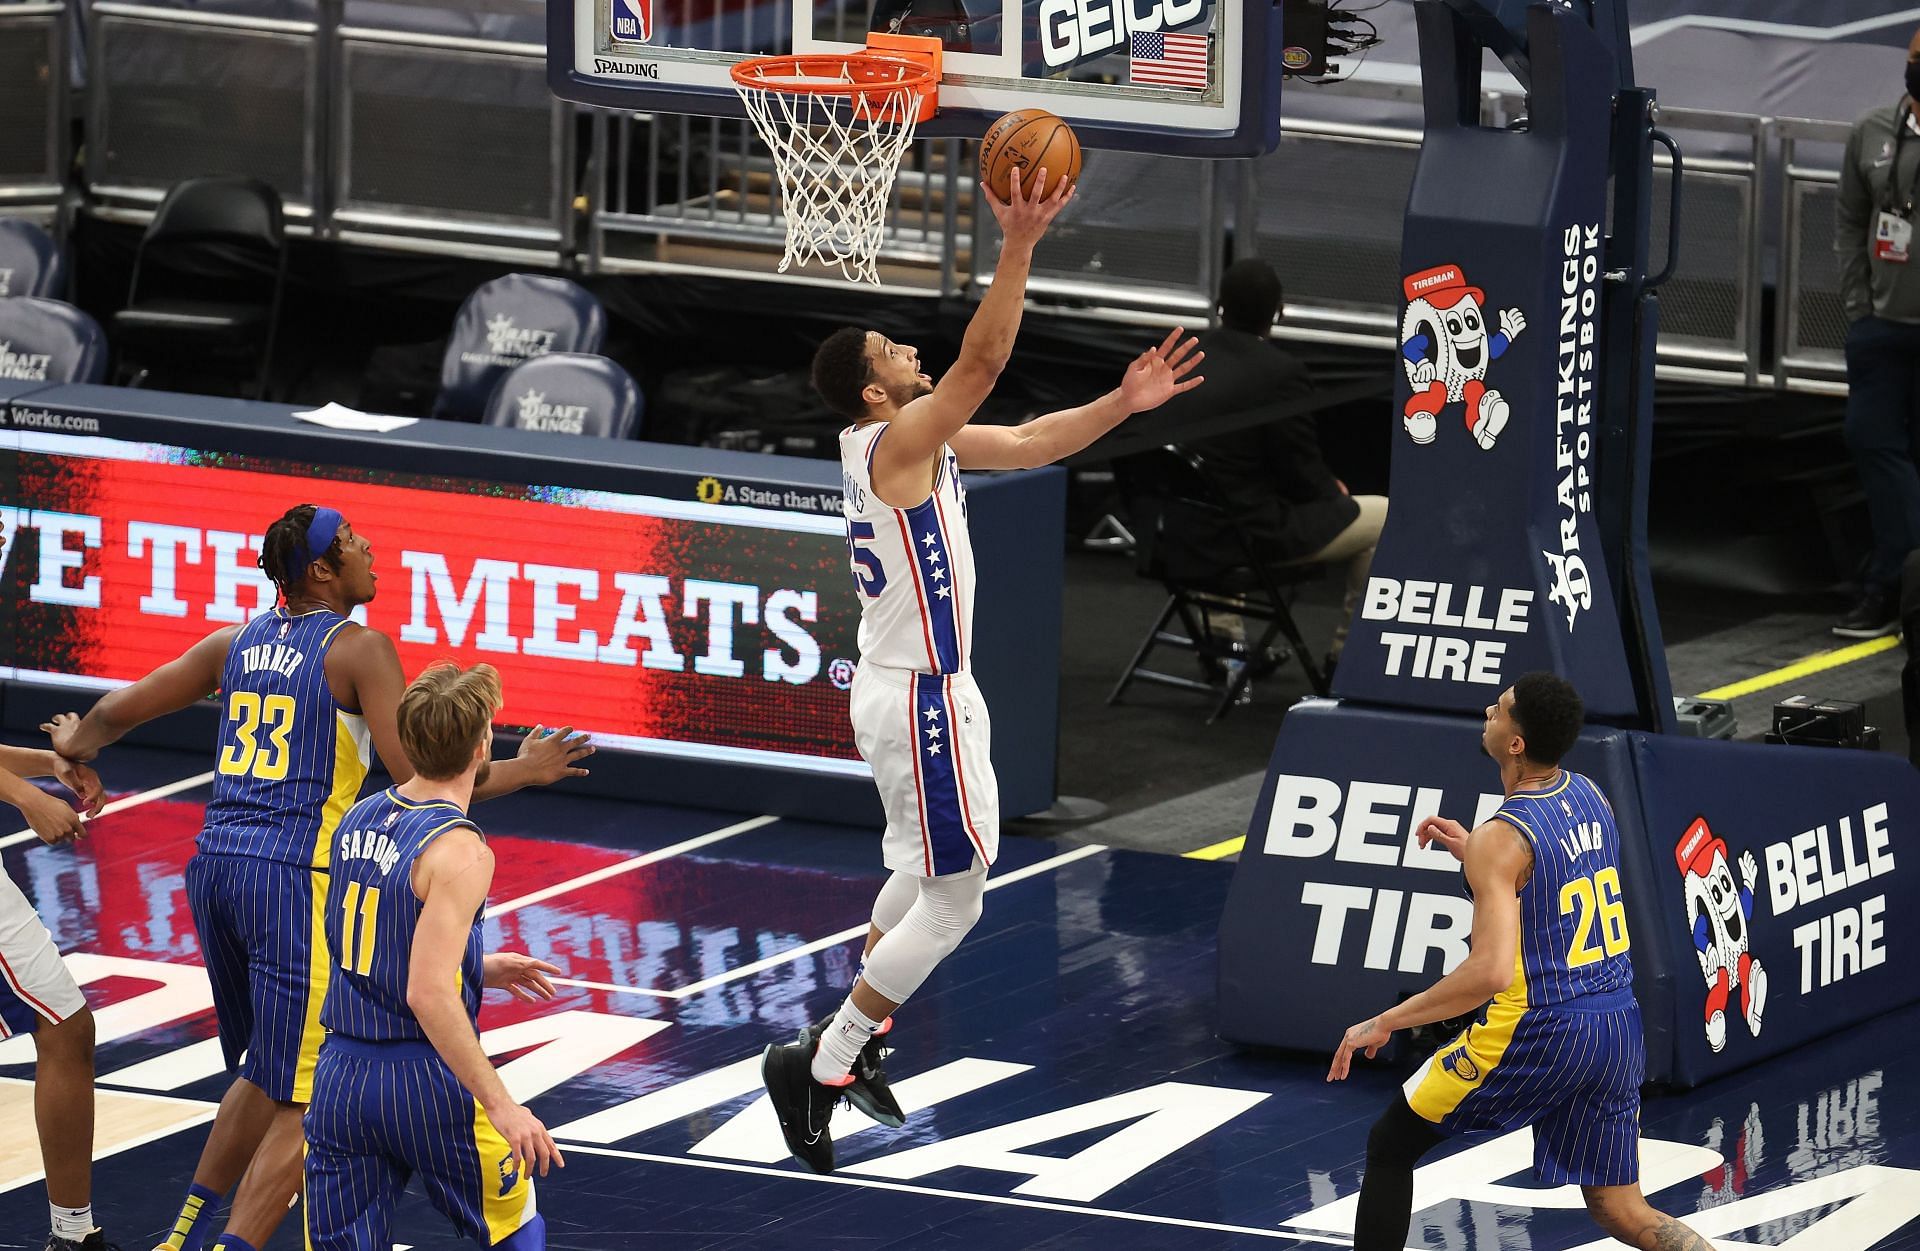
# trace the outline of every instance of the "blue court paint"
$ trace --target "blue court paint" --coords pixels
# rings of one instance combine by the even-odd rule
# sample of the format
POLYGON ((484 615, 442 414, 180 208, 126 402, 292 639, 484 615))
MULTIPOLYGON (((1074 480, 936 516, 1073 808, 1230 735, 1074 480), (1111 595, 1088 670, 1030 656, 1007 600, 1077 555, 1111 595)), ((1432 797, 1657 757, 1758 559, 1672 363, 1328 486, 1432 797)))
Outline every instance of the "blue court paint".
MULTIPOLYGON (((820 1181, 765 1153, 778 1136, 752 1074, 729 1082, 725 1070, 833 1008, 851 976, 860 946, 854 939, 680 999, 570 989, 536 1012, 487 996, 482 1030, 552 1018, 561 1043, 505 1055, 554 1084, 529 1104, 552 1128, 580 1125, 566 1168, 538 1185, 554 1249, 825 1247, 1307 1248, 1345 1245, 1337 1202, 1357 1189, 1367 1127, 1397 1089, 1401 1070, 1369 1069, 1330 1087, 1320 1058, 1246 1053, 1214 1038, 1214 938, 1230 867, 1134 853, 1099 852, 989 893, 981 925, 899 1016, 890 1070, 897 1087, 938 1085, 948 1097, 912 1112, 906 1130, 866 1129, 841 1139, 842 1173, 820 1181), (592 1036, 635 1039, 571 1072, 564 1051, 589 1057, 592 1036), (1100 1148, 1133 1134, 1146 1145, 1138 1157, 1102 1164, 1100 1148), (639 1018, 624 1035, 595 1022, 639 1018)), ((1647 1100, 1642 1133, 1670 1144, 1684 1172, 1652 1197, 1681 1216, 1743 1202, 1757 1225, 1735 1236, 1763 1246, 1806 1232, 1820 1251, 1920 1247, 1920 1222, 1903 1222, 1877 1240, 1849 1241, 1839 1221, 1920 1208, 1920 1075, 1904 1064, 1920 1010, 1899 1013, 1677 1097, 1647 1100)), ((579 977, 629 983, 644 973, 672 989, 862 923, 880 879, 877 833, 782 821, 489 923, 579 977)), ((133 961, 198 962, 179 875, 190 845, 195 805, 163 800, 102 828, 80 852, 18 848, 7 867, 46 911, 64 948, 133 961)), ((514 796, 477 812, 498 842, 554 882, 727 824, 738 816, 582 800, 553 791, 514 796)), ((1573 1251, 1597 1237, 1582 1215, 1532 1191, 1524 1142, 1435 1166, 1458 1183, 1417 1215, 1409 1246, 1573 1251), (1471 1166, 1504 1153, 1518 1161, 1501 1176, 1471 1166)), ((115 1240, 136 1247, 172 1220, 205 1132, 199 1127, 103 1159, 96 1168, 95 1205, 115 1240)), ((102 1043, 99 1068, 106 1075, 212 1036, 204 1011, 102 1043)), ((425 1251, 463 1247, 414 1188, 400 1211, 395 1237, 425 1251)), ((0 1227, 25 1231, 45 1218, 38 1183, 0 1191, 0 1227)), ((996 874, 1058 856, 1063 846, 1014 837, 996 874)), ((99 1003, 127 1002, 155 986, 133 975, 96 982, 99 1003)), ((212 1102, 225 1082, 210 1075, 168 1093, 212 1102)), ((156 782, 191 774, 193 757, 150 761, 156 782)), ((269 1246, 298 1247, 292 1223, 269 1246)))

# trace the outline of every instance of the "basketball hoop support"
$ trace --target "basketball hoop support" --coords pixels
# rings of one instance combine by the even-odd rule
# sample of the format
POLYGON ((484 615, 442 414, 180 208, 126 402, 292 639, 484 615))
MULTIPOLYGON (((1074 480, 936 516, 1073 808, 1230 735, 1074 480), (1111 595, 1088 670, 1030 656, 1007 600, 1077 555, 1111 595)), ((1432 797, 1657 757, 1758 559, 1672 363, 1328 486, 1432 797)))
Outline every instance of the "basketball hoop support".
POLYGON ((943 42, 936 37, 897 34, 886 32, 870 32, 867 39, 868 54, 889 59, 909 61, 927 67, 933 74, 932 86, 920 94, 915 122, 925 122, 937 115, 939 86, 943 72, 943 42))

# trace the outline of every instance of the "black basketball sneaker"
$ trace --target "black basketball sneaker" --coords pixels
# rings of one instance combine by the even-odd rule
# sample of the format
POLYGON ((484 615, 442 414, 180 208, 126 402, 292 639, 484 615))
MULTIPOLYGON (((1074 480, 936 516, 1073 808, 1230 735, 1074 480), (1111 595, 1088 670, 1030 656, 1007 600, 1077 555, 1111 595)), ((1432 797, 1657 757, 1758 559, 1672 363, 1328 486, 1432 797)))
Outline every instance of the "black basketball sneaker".
POLYGON ((101 1230, 96 1229, 83 1240, 75 1241, 50 1234, 45 1251, 120 1251, 119 1245, 107 1242, 101 1230))
POLYGON ((830 1174, 835 1168, 834 1151, 829 1125, 834 1108, 846 1094, 847 1086, 828 1086, 813 1079, 811 1070, 814 1046, 798 1043, 768 1046, 763 1053, 762 1076, 787 1144, 794 1159, 815 1173, 830 1174))
MULTIPOLYGON (((851 1104, 878 1123, 896 1129, 905 1126, 906 1115, 891 1092, 883 1065, 884 1059, 891 1049, 883 1042, 891 1033, 894 1020, 889 1016, 864 1045, 851 1071, 854 1080, 844 1093, 851 1104)), ((829 1017, 802 1030, 798 1038, 810 1057, 833 1018, 829 1017)))

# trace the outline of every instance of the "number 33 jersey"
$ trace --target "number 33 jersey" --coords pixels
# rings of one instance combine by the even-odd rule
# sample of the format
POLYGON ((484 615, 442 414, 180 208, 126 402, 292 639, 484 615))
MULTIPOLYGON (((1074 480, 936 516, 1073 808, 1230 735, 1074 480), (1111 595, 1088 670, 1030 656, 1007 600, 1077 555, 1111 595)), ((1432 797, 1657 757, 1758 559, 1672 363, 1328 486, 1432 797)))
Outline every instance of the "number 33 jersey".
POLYGON ((372 759, 364 717, 339 706, 325 678, 325 657, 349 619, 324 609, 293 616, 282 607, 254 618, 239 629, 225 657, 219 695, 221 714, 213 791, 197 846, 206 854, 248 856, 318 869, 327 868, 331 834, 357 797, 372 759))
POLYGON ((889 423, 877 422, 848 428, 839 436, 844 485, 843 505, 852 571, 862 610, 858 641, 862 662, 890 669, 932 674, 955 674, 969 671, 976 571, 967 523, 965 495, 954 453, 943 445, 937 457, 932 491, 920 504, 904 509, 890 507, 874 494, 871 475, 875 450, 887 433, 889 423))

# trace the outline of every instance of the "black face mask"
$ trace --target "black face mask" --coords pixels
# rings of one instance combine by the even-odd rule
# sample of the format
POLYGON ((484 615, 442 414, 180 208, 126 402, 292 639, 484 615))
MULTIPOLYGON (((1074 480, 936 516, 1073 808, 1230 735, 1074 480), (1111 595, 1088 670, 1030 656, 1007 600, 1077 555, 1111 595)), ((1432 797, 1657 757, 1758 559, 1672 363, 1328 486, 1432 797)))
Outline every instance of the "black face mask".
POLYGON ((1920 61, 1911 60, 1906 64, 1905 81, 1907 95, 1916 101, 1920 101, 1920 61))

